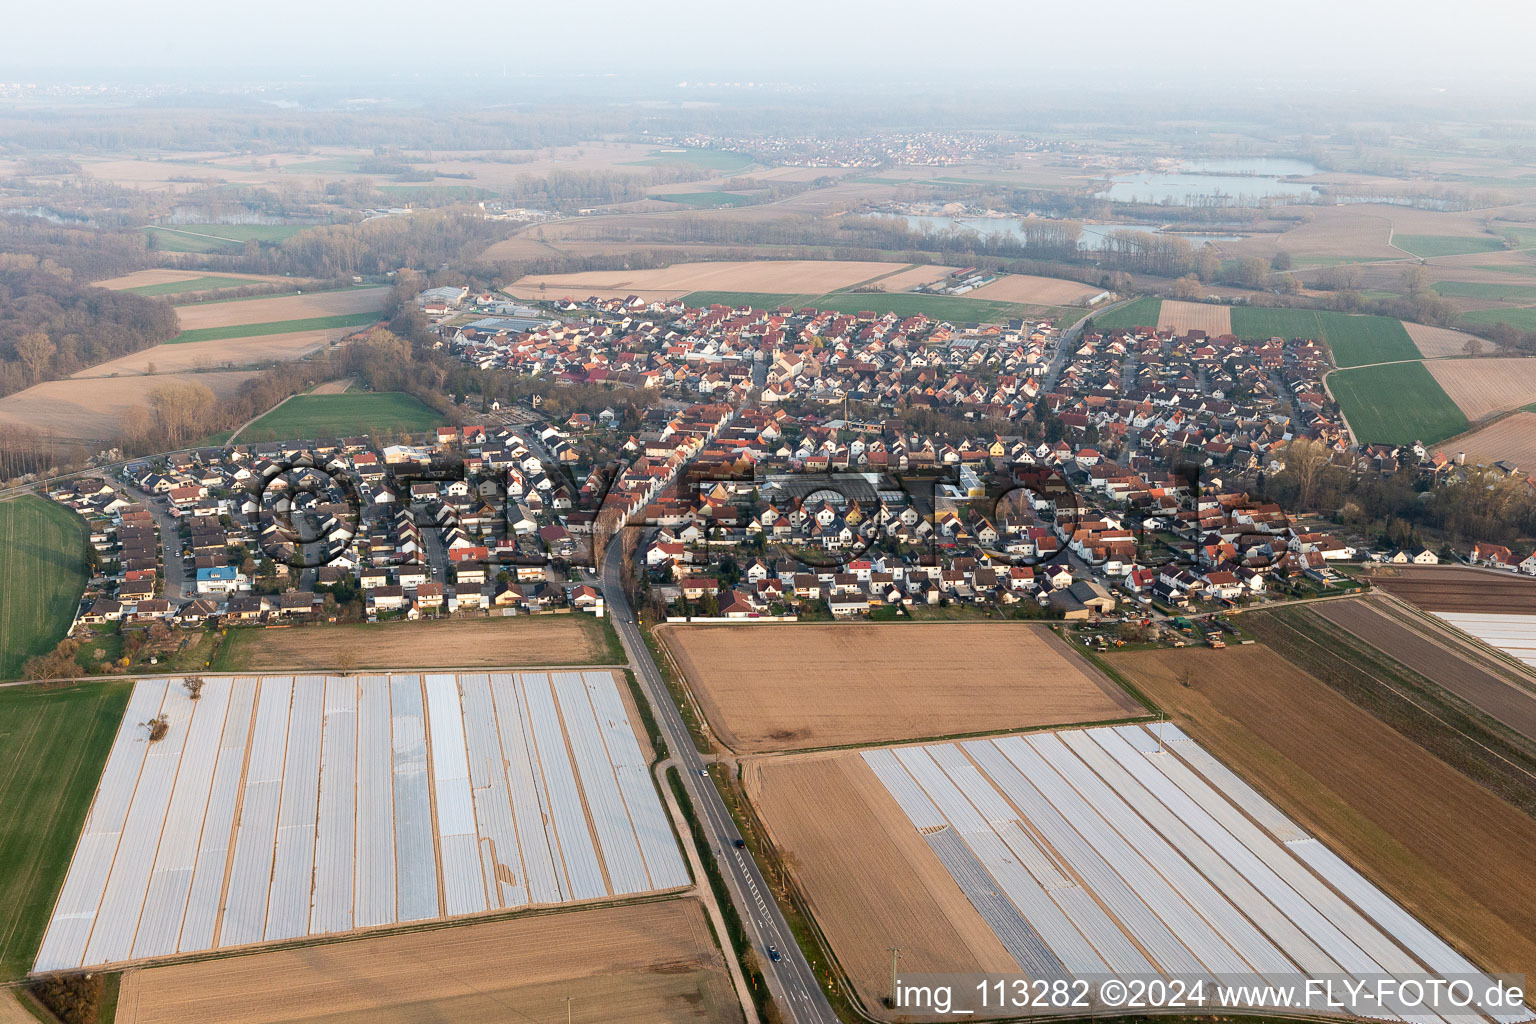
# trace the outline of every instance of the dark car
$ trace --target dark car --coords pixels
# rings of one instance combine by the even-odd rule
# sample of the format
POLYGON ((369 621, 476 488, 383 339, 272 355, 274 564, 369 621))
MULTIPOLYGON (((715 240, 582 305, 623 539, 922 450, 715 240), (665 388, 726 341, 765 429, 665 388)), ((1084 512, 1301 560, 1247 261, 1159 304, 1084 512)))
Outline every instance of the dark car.
POLYGON ((742 839, 738 838, 733 841, 733 845, 738 849, 745 848, 747 843, 742 839))
POLYGON ((782 956, 775 946, 769 945, 767 950, 770 960, 774 962, 779 962, 782 960, 782 956))

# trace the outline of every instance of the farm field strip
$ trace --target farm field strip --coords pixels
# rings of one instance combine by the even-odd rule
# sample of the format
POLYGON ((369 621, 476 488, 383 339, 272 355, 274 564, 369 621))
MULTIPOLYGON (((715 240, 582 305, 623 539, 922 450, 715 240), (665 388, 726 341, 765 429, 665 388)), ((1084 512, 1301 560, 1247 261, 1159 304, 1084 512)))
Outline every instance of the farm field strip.
MULTIPOLYGON (((1425 971, 1442 978, 1488 977, 1202 749, 1175 725, 1092 728, 867 752, 861 755, 905 812, 911 825, 937 849, 963 843, 1017 908, 1047 952, 1045 976, 1110 974, 1262 979, 1280 985, 1300 971, 1309 978, 1332 975, 1414 977, 1425 971)), ((1390 997, 1356 1006, 1356 1016, 1438 1021, 1438 1015, 1390 997)), ((1533 1019, 1528 1011, 1478 1004, 1483 1014, 1505 1024, 1533 1019)), ((977 886, 957 874, 956 883, 971 893, 977 886)))
POLYGON ((689 878, 610 672, 417 675, 210 677, 195 701, 176 678, 136 683, 36 964, 41 972, 344 932, 363 927, 462 916, 528 905, 631 895, 686 886, 689 878), (481 777, 515 763, 534 779, 532 803, 503 786, 478 794, 471 789, 471 748, 481 777), (549 862, 530 870, 558 884, 529 893, 523 881, 529 872, 507 826, 510 819, 549 862), (164 738, 150 744, 144 725, 161 713, 169 724, 164 738), (492 724, 469 720, 469 709, 492 713, 492 724))
POLYGON ((1404 566, 1394 576, 1378 576, 1372 579, 1373 584, 1418 607, 1432 612, 1484 612, 1491 606, 1510 613, 1536 614, 1536 579, 1519 574, 1453 566, 1422 567, 1404 566))
POLYGON ((1528 665, 1536 666, 1536 615, 1438 611, 1434 614, 1459 629, 1491 646, 1510 654, 1528 665))
POLYGON ((380 314, 373 312, 362 312, 267 322, 248 321, 240 324, 184 330, 166 344, 182 344, 211 341, 229 340, 323 330, 335 330, 369 325, 380 320, 380 314))
MULTIPOLYGON (((1341 601, 1318 603, 1311 610, 1415 670, 1516 731, 1536 741, 1536 688, 1526 688, 1500 672, 1494 664, 1485 664, 1470 650, 1457 651, 1451 641, 1415 629, 1411 619, 1399 621, 1372 601, 1341 601)), ((1536 616, 1523 616, 1531 621, 1536 624, 1536 616)), ((1472 632, 1462 625, 1463 632, 1472 632)))
POLYGON ((1440 362, 1401 362, 1336 371, 1328 375, 1326 384, 1359 442, 1409 444, 1415 441, 1434 443, 1468 429, 1468 417, 1446 392, 1430 368, 1445 365, 1440 362))
POLYGON ((1469 420, 1476 421, 1497 412, 1519 408, 1536 400, 1536 358, 1480 358, 1437 360, 1426 364, 1435 380, 1469 420))
POLYGON ((1161 305, 1157 323, 1158 330, 1171 329, 1182 334, 1190 330, 1203 330, 1209 338, 1232 333, 1231 307, 1204 303, 1164 299, 1161 305))
POLYGON ((739 752, 797 749, 953 735, 1127 718, 1142 710, 1111 682, 1069 656, 1067 647, 1046 628, 1023 623, 898 623, 894 624, 804 624, 777 626, 668 626, 659 632, 683 670, 715 733, 724 744, 739 752))
POLYGON ((1437 358, 1465 355, 1468 342, 1474 342, 1480 347, 1486 347, 1486 343, 1470 334, 1452 329, 1404 321, 1403 326, 1422 356, 1426 358, 1437 358))
POLYGON ((177 315, 184 332, 215 328, 226 328, 382 311, 387 299, 389 289, 375 286, 329 290, 318 290, 301 293, 191 304, 177 307, 177 315))
POLYGON ((345 392, 338 393, 295 395, 254 421, 241 432, 240 439, 247 442, 396 431, 421 432, 441 423, 442 416, 414 396, 401 392, 345 392))
POLYGON ((1536 465, 1536 411, 1522 410, 1458 439, 1446 448, 1464 452, 1474 464, 1480 462, 1490 463, 1503 460, 1525 467, 1536 465))
POLYGON ((292 1024, 309 1021, 337 1024, 439 1024, 446 1021, 473 1021, 479 1024, 564 1024, 567 997, 571 997, 574 1021, 622 1020, 631 1024, 723 1024, 741 1021, 741 1012, 723 960, 697 900, 679 898, 618 907, 593 908, 370 937, 306 947, 271 950, 135 970, 124 974, 117 1024, 292 1024), (273 978, 282 978, 282 996, 274 998, 273 978))
POLYGON ((17 678, 28 658, 50 652, 74 622, 89 568, 86 559, 87 528, 83 519, 69 509, 36 495, 25 495, 0 504, 0 679, 17 678))

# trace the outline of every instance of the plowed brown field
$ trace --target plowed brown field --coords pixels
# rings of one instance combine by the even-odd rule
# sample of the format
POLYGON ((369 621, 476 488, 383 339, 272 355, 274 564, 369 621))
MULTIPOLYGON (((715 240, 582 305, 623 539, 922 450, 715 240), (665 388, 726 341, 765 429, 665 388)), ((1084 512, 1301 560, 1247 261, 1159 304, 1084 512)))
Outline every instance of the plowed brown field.
POLYGON ((867 1009, 884 1016, 879 1000, 889 992, 890 946, 901 947, 901 969, 907 973, 991 972, 1019 974, 1019 968, 887 791, 855 752, 748 760, 744 766, 744 785, 778 850, 788 854, 791 871, 840 964, 857 989, 867 1009))
POLYGON ((221 302, 199 303, 176 308, 181 327, 183 331, 251 324, 262 324, 382 310, 389 288, 377 287, 221 302))
POLYGON ((1045 305, 1065 305, 1083 300, 1104 290, 1073 281, 1028 275, 1013 274, 1004 276, 967 294, 973 297, 982 299, 1045 305))
POLYGON ((334 1024, 437 1024, 450 1021, 564 1024, 569 996, 572 1022, 717 1022, 743 1019, 728 976, 697 901, 686 899, 644 905, 590 910, 354 940, 129 972, 123 977, 116 1024, 274 1024, 307 1021, 334 1024))
POLYGON ((405 668, 572 665, 605 662, 607 655, 599 623, 587 616, 570 614, 392 624, 368 624, 232 630, 224 667, 231 670, 302 669, 336 668, 338 655, 347 651, 359 668, 405 668))
POLYGON ((1391 607, 1376 600, 1318 602, 1311 610, 1340 626, 1526 736, 1536 739, 1536 684, 1505 667, 1487 662, 1472 648, 1456 640, 1454 635, 1427 619, 1413 628, 1389 613, 1391 607))
POLYGON ((1160 330, 1171 329, 1181 333, 1191 330, 1203 330, 1210 338, 1232 333, 1230 310, 1229 306, 1164 299, 1162 303, 1158 324, 1160 330))
POLYGON ((1448 442, 1441 450, 1449 453, 1464 452, 1472 463, 1489 463, 1504 460, 1528 470, 1536 467, 1536 413, 1521 411, 1474 432, 1448 442))
POLYGON ((1527 405, 1536 401, 1536 358, 1489 358, 1475 359, 1434 360, 1424 363, 1436 380, 1469 420, 1475 421, 1491 414, 1527 405))
POLYGON ((1467 333, 1448 328, 1432 326, 1404 321, 1403 325, 1410 338, 1423 356, 1427 358, 1433 358, 1463 355, 1468 341, 1475 341, 1485 351, 1489 344, 1467 333))
POLYGON ((1421 919, 1482 965, 1495 971, 1536 972, 1536 874, 1530 871, 1531 851, 1536 848, 1536 822, 1500 800, 1266 647, 1254 645, 1221 651, 1187 649, 1108 654, 1107 661, 1164 706, 1194 738, 1421 919))
POLYGON ((593 295, 622 297, 632 293, 659 298, 681 296, 696 291, 749 292, 816 295, 853 286, 885 274, 904 270, 905 264, 884 262, 791 260, 787 261, 733 261, 682 263, 655 269, 623 271, 598 271, 564 274, 524 276, 505 290, 519 297, 540 298, 540 285, 547 289, 543 294, 551 298, 570 294, 582 297, 593 295))
POLYGON ((981 623, 923 623, 756 626, 668 626, 659 631, 687 677, 715 733, 726 746, 740 753, 884 742, 1115 719, 1136 715, 1142 709, 1111 682, 1071 656, 1064 644, 1045 627, 1017 622, 981 623))
POLYGON ((1437 567, 1401 566, 1395 574, 1380 574, 1370 577, 1373 584, 1410 603, 1429 611, 1519 613, 1536 613, 1536 579, 1511 573, 1453 566, 1437 567))

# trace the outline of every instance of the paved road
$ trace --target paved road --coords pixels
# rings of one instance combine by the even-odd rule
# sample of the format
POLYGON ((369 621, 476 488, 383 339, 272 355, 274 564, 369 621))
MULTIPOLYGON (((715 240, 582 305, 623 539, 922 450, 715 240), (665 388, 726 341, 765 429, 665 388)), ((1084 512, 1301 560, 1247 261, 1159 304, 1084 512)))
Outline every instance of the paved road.
POLYGON ((165 499, 158 499, 134 486, 112 481, 113 485, 133 499, 143 504, 150 512, 158 528, 164 578, 161 596, 172 601, 187 600, 197 596, 194 574, 187 567, 176 518, 169 513, 165 499))
POLYGON ((732 845, 740 836, 715 785, 698 775, 705 765, 641 636, 621 583, 622 543, 610 543, 602 574, 606 607, 634 665, 673 756, 682 765, 682 779, 725 878, 733 900, 766 975, 772 993, 789 1020, 804 1024, 835 1024, 837 1018, 778 907, 760 870, 747 852, 732 845), (775 964, 766 953, 769 945, 776 947, 783 959, 775 964))

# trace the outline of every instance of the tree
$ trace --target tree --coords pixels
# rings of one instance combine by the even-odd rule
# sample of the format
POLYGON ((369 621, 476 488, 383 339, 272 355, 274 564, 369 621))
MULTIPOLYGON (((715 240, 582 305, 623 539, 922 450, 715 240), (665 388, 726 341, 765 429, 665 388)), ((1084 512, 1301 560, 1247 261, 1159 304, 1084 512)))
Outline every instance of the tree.
POLYGON ((1194 275, 1186 275, 1175 280, 1170 288, 1173 298, 1181 300, 1191 300, 1198 299, 1202 291, 1200 279, 1194 275))
POLYGON ((50 367, 56 348, 46 333, 39 331, 30 331, 20 337, 16 342, 17 355, 29 373, 33 384, 40 382, 50 367))
POLYGON ((1480 339, 1473 337, 1468 340, 1463 347, 1463 354, 1469 357, 1475 357, 1480 355, 1482 351, 1482 345, 1480 339))
POLYGON ((1298 504, 1303 508, 1311 506, 1325 472, 1331 464, 1332 452, 1324 442, 1315 439, 1299 438, 1288 444, 1284 451, 1285 474, 1295 482, 1298 489, 1298 504))
POLYGON ((201 676, 189 676, 184 679, 183 684, 191 700, 196 701, 200 699, 201 694, 205 681, 201 676))
POLYGON ((356 670, 358 661, 356 651, 349 647, 344 647, 337 652, 334 661, 337 671, 343 675, 350 675, 356 670))
POLYGON ((1279 271, 1289 271, 1292 267, 1292 258, 1288 251, 1278 249, 1271 259, 1271 265, 1274 270, 1279 271))
POLYGON ((148 738, 150 743, 159 742, 167 735, 169 727, 168 717, 165 713, 161 714, 139 725, 148 728, 148 738))

